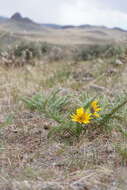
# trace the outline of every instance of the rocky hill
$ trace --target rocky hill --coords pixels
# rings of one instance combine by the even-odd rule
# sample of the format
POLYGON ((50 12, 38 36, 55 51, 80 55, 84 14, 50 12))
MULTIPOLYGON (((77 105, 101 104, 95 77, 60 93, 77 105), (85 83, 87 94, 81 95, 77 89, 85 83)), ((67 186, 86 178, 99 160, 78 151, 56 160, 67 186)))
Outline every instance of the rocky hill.
POLYGON ((32 20, 26 17, 22 17, 22 15, 21 14, 17 12, 18 13, 13 14, 10 19, 10 20, 20 22, 27 22, 29 24, 30 23, 34 23, 32 20))

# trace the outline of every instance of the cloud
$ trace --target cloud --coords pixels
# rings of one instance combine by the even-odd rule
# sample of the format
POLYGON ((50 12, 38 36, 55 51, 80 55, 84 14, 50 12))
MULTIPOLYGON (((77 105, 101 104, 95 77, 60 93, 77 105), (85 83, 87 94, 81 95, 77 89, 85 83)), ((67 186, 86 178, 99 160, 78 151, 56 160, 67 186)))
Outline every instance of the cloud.
POLYGON ((76 24, 74 25, 83 24, 104 25, 111 27, 116 26, 127 28, 126 24, 127 22, 127 13, 120 11, 122 10, 115 9, 114 4, 110 7, 109 4, 103 2, 99 0, 95 0, 83 1, 84 0, 77 1, 79 0, 75 1, 75 4, 69 4, 65 3, 62 8, 61 13, 61 23, 66 24, 76 24))

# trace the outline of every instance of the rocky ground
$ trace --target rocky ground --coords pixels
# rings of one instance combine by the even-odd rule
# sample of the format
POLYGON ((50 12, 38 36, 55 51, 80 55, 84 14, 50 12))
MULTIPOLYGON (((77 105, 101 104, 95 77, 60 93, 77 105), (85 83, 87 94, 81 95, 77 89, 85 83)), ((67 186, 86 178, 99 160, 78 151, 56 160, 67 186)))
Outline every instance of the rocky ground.
MULTIPOLYGON (((127 69, 126 59, 117 60, 112 64, 112 59, 97 59, 97 60, 82 62, 62 62, 46 63, 42 62, 34 66, 27 65, 23 67, 15 68, 0 67, 0 143, 0 190, 76 190, 127 190, 127 173, 126 168, 127 160, 126 151, 122 153, 116 150, 116 145, 126 146, 126 138, 122 139, 119 133, 114 130, 110 136, 105 134, 89 136, 85 135, 78 141, 74 141, 70 144, 65 140, 59 140, 57 137, 52 139, 47 138, 47 135, 50 129, 55 125, 54 121, 47 118, 43 115, 37 112, 33 112, 26 108, 24 104, 21 100, 23 96, 30 96, 39 92, 49 93, 53 88, 57 88, 61 89, 61 96, 68 94, 73 94, 78 97, 84 90, 92 96, 106 96, 111 99, 117 94, 126 93, 127 81, 126 77, 127 69), (8 123, 4 124, 5 120, 9 120, 8 123)), ((126 117, 121 125, 126 126, 127 122, 126 117)))

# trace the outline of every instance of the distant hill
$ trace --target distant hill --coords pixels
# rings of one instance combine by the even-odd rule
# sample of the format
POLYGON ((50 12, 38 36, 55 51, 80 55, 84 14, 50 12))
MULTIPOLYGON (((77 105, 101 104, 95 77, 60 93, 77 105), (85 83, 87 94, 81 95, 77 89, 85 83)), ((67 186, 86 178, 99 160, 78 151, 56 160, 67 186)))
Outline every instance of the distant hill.
POLYGON ((83 24, 85 25, 79 25, 78 27, 82 29, 87 28, 89 28, 94 27, 88 24, 83 24))
POLYGON ((127 39, 127 31, 122 29, 118 27, 110 28, 103 26, 97 26, 88 24, 78 25, 80 26, 72 25, 64 25, 45 23, 37 23, 31 19, 27 17, 24 17, 19 13, 18 12, 14 14, 9 18, 3 17, 1 15, 0 20, 0 46, 4 46, 9 47, 7 46, 22 41, 23 41, 46 42, 51 44, 75 46, 73 45, 87 45, 100 44, 121 43, 126 43, 127 39))
POLYGON ((50 24, 41 24, 41 26, 43 26, 54 29, 66 29, 75 28, 77 26, 71 25, 62 25, 52 24, 48 23, 50 24))
POLYGON ((31 23, 35 24, 32 20, 26 17, 22 17, 22 15, 21 14, 17 12, 18 13, 13 14, 10 19, 11 20, 13 21, 24 22, 28 24, 31 23))
POLYGON ((3 25, 1 25, 3 29, 8 30, 13 32, 24 31, 39 31, 43 29, 43 27, 39 24, 33 21, 30 18, 24 17, 23 18, 21 14, 17 12, 17 13, 14 14, 10 17, 12 18, 4 19, 3 18, 3 23, 1 20, 1 24, 3 25))
MULTIPOLYGON (((48 28, 51 29, 76 29, 74 28, 85 29, 100 28, 107 29, 107 27, 103 26, 96 26, 88 24, 78 25, 79 26, 73 25, 63 25, 48 23, 37 23, 35 22, 31 19, 27 17, 23 17, 19 12, 14 13, 10 18, 9 18, 1 16, 0 17, 0 24, 4 24, 2 26, 6 29, 21 30, 28 31, 32 30, 36 31, 48 28)), ((118 27, 115 27, 111 29, 116 30, 123 32, 127 32, 127 31, 118 27)))
POLYGON ((73 25, 65 25, 60 28, 65 29, 71 29, 77 27, 73 25))
POLYGON ((3 23, 7 21, 9 19, 6 17, 0 16, 0 23, 3 23))
POLYGON ((117 30, 123 32, 127 32, 127 30, 117 27, 115 27, 111 29, 117 30))
POLYGON ((41 24, 41 26, 50 28, 55 29, 61 29, 62 27, 63 26, 55 24, 52 24, 48 23, 50 24, 47 23, 45 24, 41 24))
POLYGON ((81 28, 81 29, 93 27, 92 25, 87 25, 89 24, 83 25, 78 25, 80 26, 72 25, 62 25, 52 24, 48 23, 50 24, 41 24, 41 25, 49 28, 58 29, 68 29, 77 28, 81 28))

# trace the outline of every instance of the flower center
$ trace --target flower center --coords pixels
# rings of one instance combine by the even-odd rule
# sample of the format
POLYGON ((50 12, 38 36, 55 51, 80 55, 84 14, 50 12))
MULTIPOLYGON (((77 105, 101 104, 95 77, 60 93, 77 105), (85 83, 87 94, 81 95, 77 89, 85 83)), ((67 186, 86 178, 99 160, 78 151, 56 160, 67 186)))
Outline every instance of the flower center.
POLYGON ((81 115, 80 117, 79 115, 79 120, 81 121, 85 120, 85 115, 81 115))

